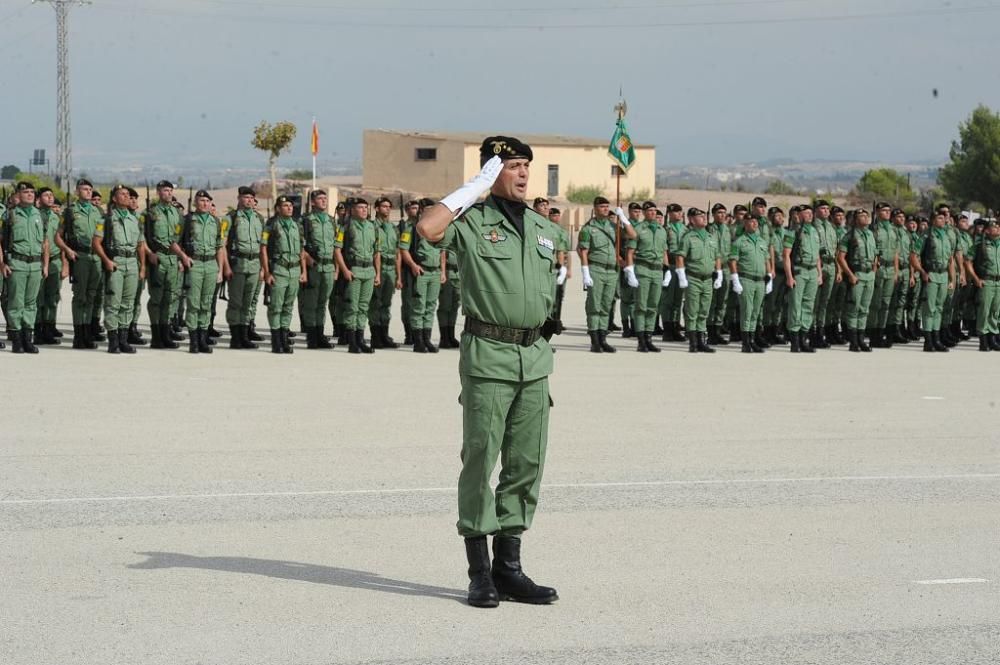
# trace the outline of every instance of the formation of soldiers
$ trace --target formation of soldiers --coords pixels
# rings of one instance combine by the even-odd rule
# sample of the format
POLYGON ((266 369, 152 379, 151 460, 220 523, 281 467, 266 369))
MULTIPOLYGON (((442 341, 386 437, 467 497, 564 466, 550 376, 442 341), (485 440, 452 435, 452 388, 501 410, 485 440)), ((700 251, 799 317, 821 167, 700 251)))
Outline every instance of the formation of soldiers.
MULTIPOLYGON (((186 212, 169 181, 161 181, 141 212, 138 191, 123 185, 114 186, 106 209, 90 181, 80 179, 68 204, 60 207, 51 190, 22 182, 0 213, 0 276, 3 309, 13 353, 38 353, 38 345, 60 344, 56 320, 63 279, 71 282, 74 349, 95 349, 105 341, 109 353, 135 353, 137 346, 176 350, 187 328, 189 353, 210 353, 221 333, 214 326, 219 301, 223 299, 232 349, 256 349, 263 338, 254 323, 261 299, 266 307, 272 353, 293 353, 292 319, 296 312, 308 349, 332 349, 339 343, 358 355, 401 346, 389 334, 395 294, 400 291, 404 344, 419 354, 460 347, 456 332, 461 304, 461 278, 453 250, 440 251, 415 233, 415 223, 434 200, 407 201, 397 222, 391 220, 394 204, 383 196, 370 205, 360 197, 337 203, 332 213, 326 191, 312 190, 301 213, 289 197, 277 197, 273 216, 264 218, 252 187, 240 187, 235 207, 220 215, 208 191, 194 193, 186 212), (144 290, 151 335, 147 342, 138 327, 144 290), (439 331, 438 346, 431 341, 435 320, 439 331), (334 336, 325 334, 328 313, 334 336)), ((580 229, 576 251, 580 261, 591 352, 614 353, 607 336, 614 332, 636 339, 638 352, 660 352, 653 341, 686 342, 691 353, 714 353, 714 346, 738 343, 746 354, 786 344, 794 354, 848 344, 851 351, 864 352, 923 339, 925 352, 942 352, 975 335, 982 351, 1000 350, 1000 226, 993 220, 971 220, 942 204, 930 215, 909 215, 885 203, 849 212, 822 200, 785 211, 757 196, 748 207, 717 204, 708 212, 671 203, 662 212, 654 202, 629 203, 626 211, 598 196, 591 219, 580 229), (622 327, 613 320, 619 308, 622 327)), ((562 308, 567 280, 571 278, 570 235, 561 222, 561 212, 539 197, 531 207, 552 224, 555 304, 541 334, 548 340, 564 331, 562 308)))

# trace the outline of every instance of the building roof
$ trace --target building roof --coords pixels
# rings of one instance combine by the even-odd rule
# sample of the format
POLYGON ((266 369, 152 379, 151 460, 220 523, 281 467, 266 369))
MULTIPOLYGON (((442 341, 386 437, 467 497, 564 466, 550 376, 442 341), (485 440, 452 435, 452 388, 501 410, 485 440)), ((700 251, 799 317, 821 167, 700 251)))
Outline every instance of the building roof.
MULTIPOLYGON (((609 145, 610 139, 600 139, 552 134, 534 134, 493 132, 500 135, 514 136, 532 146, 583 147, 596 147, 605 148, 609 145)), ((461 142, 468 145, 480 145, 489 134, 481 132, 456 132, 380 129, 368 130, 400 136, 436 140, 447 140, 461 142)), ((634 148, 655 148, 653 144, 634 144, 634 148)))

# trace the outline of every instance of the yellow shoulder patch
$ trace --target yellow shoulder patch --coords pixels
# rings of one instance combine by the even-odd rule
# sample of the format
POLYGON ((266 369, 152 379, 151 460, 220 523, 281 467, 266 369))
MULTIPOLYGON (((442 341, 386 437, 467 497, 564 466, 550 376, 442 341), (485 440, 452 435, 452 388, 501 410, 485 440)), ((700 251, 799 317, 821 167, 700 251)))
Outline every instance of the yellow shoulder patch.
POLYGON ((400 241, 405 243, 410 242, 411 238, 411 233, 408 231, 404 231, 400 236, 400 241))
POLYGON ((98 223, 96 226, 96 231, 99 232, 103 232, 104 228, 104 224, 102 223, 98 223))
POLYGON ((267 231, 263 231, 262 234, 262 241, 267 242, 269 238, 271 232, 267 231))
POLYGON ((175 234, 181 234, 182 230, 182 226, 181 224, 177 224, 176 226, 175 224, 174 230, 175 234))
POLYGON ((336 239, 337 242, 343 242, 345 235, 343 230, 339 230, 337 234, 336 239))

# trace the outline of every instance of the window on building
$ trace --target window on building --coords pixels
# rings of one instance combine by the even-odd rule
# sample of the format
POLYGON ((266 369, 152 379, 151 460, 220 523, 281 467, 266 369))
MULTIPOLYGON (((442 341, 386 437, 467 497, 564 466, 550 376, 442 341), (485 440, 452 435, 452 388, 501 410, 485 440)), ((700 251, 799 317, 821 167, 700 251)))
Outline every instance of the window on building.
POLYGON ((617 164, 611 166, 611 177, 617 177, 620 173, 622 177, 627 177, 627 173, 620 168, 617 164))
POLYGON ((415 161, 436 161, 437 155, 437 148, 415 148, 415 161))

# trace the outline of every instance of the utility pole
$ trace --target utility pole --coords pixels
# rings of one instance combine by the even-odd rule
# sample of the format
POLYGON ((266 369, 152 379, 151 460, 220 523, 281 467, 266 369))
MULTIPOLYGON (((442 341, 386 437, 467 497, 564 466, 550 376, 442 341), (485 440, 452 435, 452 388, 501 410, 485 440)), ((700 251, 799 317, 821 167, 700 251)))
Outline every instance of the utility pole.
POLYGON ((56 13, 57 43, 57 101, 56 156, 56 180, 60 187, 68 191, 70 187, 70 175, 72 171, 72 155, 68 50, 68 13, 71 5, 90 5, 89 0, 32 0, 32 4, 43 2, 53 5, 56 13))

